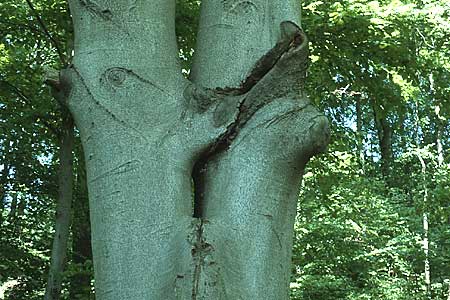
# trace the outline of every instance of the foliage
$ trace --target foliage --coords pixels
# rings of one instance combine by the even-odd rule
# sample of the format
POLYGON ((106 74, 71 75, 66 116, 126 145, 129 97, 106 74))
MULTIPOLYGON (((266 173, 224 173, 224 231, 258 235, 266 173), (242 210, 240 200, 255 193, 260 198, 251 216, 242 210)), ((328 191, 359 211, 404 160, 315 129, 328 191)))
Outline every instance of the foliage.
POLYGON ((304 177, 303 189, 300 198, 294 250, 293 299, 446 299, 449 292, 450 262, 450 249, 448 239, 450 225, 448 155, 443 166, 438 164, 437 139, 438 129, 443 136, 440 142, 448 149, 449 137, 448 110, 449 46, 447 37, 450 31, 449 4, 444 1, 349 1, 304 1, 304 13, 303 24, 312 42, 309 94, 315 103, 326 110, 332 123, 333 141, 327 154, 311 162, 304 177), (376 118, 387 120, 394 133, 390 146, 393 153, 390 163, 391 173, 383 177, 380 167, 383 162, 376 118), (423 274, 425 257, 423 219, 425 213, 428 217, 430 249, 428 258, 431 266, 431 295, 428 296, 423 274), (418 155, 423 158, 426 165, 424 174, 418 155), (434 113, 438 107, 440 114, 434 113))

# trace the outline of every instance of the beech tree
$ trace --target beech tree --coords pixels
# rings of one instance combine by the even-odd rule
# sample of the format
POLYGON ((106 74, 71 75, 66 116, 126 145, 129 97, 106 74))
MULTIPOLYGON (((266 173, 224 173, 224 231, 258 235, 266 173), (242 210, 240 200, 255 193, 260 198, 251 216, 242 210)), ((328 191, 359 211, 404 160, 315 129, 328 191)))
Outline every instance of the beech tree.
POLYGON ((312 156, 324 150, 328 141, 328 121, 308 100, 303 91, 308 61, 308 41, 300 26, 300 3, 296 0, 272 1, 204 0, 202 6, 195 58, 189 81, 183 77, 179 63, 175 32, 175 0, 69 0, 75 34, 73 63, 61 72, 60 85, 81 135, 86 163, 91 215, 96 299, 288 299, 293 228, 300 182, 305 165, 312 156))

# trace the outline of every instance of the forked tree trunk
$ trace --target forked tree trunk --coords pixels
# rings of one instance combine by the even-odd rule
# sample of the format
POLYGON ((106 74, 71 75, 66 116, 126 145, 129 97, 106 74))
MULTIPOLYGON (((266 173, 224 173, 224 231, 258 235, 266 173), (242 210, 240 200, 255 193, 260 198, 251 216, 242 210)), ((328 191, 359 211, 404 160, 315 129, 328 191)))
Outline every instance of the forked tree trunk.
POLYGON ((306 38, 299 28, 299 4, 297 0, 275 1, 258 0, 250 1, 203 0, 196 60, 193 67, 191 83, 182 77, 178 61, 174 20, 175 0, 128 1, 98 0, 71 0, 76 37, 74 64, 61 76, 70 91, 69 104, 80 130, 85 153, 90 201, 96 292, 97 300, 137 299, 230 299, 288 299, 292 236, 299 184, 304 167, 311 156, 323 150, 328 142, 327 120, 301 95, 308 55, 306 38), (191 176, 194 180, 195 196, 193 209, 191 195, 191 176))

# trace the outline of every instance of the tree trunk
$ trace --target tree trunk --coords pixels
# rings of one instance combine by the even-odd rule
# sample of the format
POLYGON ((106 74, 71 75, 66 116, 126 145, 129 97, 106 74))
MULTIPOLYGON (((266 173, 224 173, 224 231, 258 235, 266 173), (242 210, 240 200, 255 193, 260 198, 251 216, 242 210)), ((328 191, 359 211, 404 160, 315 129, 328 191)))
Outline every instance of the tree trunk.
POLYGON ((363 116, 361 104, 361 97, 357 95, 356 100, 356 128, 357 148, 358 154, 362 172, 362 174, 364 174, 365 168, 365 159, 363 139, 364 136, 362 132, 363 120, 362 118, 363 116))
POLYGON ((98 300, 129 299, 231 299, 288 299, 292 236, 299 184, 304 166, 311 156, 323 150, 328 142, 327 121, 301 93, 307 66, 307 41, 299 26, 299 1, 225 1, 213 0, 203 1, 196 59, 192 72, 192 83, 182 77, 178 61, 174 23, 175 0, 133 1, 74 1, 70 3, 76 32, 74 64, 62 74, 70 91, 69 105, 79 128, 85 153, 90 201, 96 296, 98 300), (191 196, 191 175, 194 182, 195 196, 193 208, 191 196))
POLYGON ((49 300, 60 299, 62 284, 64 266, 66 262, 67 246, 69 231, 72 199, 73 177, 72 163, 73 158, 72 156, 74 136, 73 128, 74 126, 72 118, 67 111, 63 111, 63 116, 60 140, 59 157, 58 190, 59 188, 56 210, 56 218, 55 231, 51 255, 49 274, 44 299, 49 300))
POLYGON ((13 193, 11 197, 12 198, 10 206, 10 210, 8 216, 9 221, 12 223, 16 221, 17 208, 18 204, 18 195, 17 193, 13 193))
POLYGON ((421 164, 422 179, 423 191, 423 213, 422 217, 423 223, 423 249, 425 258, 424 263, 424 281, 426 289, 426 298, 431 300, 431 275, 430 271, 429 250, 429 229, 428 206, 428 190, 426 178, 426 165, 424 160, 420 154, 416 154, 421 164))
POLYGON ((94 298, 91 292, 91 283, 92 277, 89 269, 86 269, 92 260, 92 255, 90 233, 90 226, 89 211, 88 196, 85 172, 84 161, 81 156, 79 160, 77 168, 77 186, 75 199, 78 199, 73 204, 73 211, 72 234, 73 239, 72 246, 72 262, 80 268, 78 272, 72 275, 70 279, 69 296, 71 300, 81 299, 85 300, 94 298))
POLYGON ((10 167, 7 160, 7 155, 9 151, 8 147, 7 146, 9 142, 9 141, 5 140, 4 144, 5 143, 3 151, 4 151, 4 155, 2 158, 2 163, 3 168, 0 175, 0 227, 3 223, 3 216, 5 208, 5 200, 7 193, 8 176, 10 171, 10 167))
POLYGON ((381 116, 381 113, 378 113, 374 106, 374 113, 375 123, 379 140, 379 144, 381 157, 381 170, 384 178, 389 186, 391 186, 390 177, 390 172, 391 164, 393 156, 392 149, 392 137, 393 131, 391 126, 386 116, 381 116))
POLYGON ((437 155, 438 167, 442 167, 442 166, 444 162, 444 151, 442 142, 442 138, 443 132, 442 127, 443 127, 441 122, 440 119, 436 125, 437 126, 436 133, 436 139, 437 155))

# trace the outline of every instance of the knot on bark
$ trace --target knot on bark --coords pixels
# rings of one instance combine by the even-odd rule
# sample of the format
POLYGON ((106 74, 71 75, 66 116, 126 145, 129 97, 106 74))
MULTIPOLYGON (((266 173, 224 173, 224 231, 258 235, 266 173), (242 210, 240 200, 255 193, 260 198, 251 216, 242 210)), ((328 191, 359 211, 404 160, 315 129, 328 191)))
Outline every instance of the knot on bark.
POLYGON ((222 97, 216 93, 213 89, 207 89, 197 85, 193 84, 189 84, 185 89, 183 95, 190 109, 194 111, 199 113, 203 113, 208 110, 213 103, 220 101, 222 97))
POLYGON ((103 78, 113 86, 118 87, 122 85, 126 79, 127 75, 127 70, 126 70, 122 68, 111 68, 106 71, 103 78))

